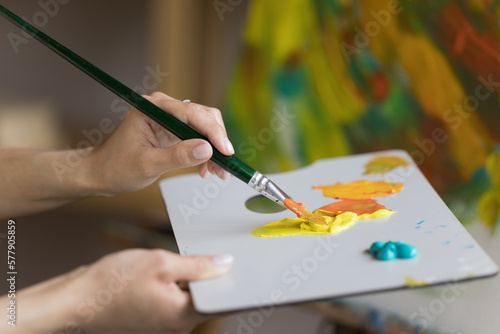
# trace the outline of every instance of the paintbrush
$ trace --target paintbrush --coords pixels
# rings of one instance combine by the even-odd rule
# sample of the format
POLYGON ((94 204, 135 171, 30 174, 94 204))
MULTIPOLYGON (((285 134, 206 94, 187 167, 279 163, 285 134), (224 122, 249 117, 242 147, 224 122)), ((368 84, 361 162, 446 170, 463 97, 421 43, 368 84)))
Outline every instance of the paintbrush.
MULTIPOLYGON (((193 139, 203 139, 210 143, 208 139, 196 131, 174 117, 164 111, 125 85, 50 37, 36 28, 1 5, 0 6, 0 14, 14 24, 59 55, 120 97, 182 140, 193 139)), ((285 207, 285 199, 291 199, 292 198, 288 195, 266 176, 257 171, 245 163, 234 155, 230 156, 226 156, 220 152, 212 145, 213 151, 213 156, 209 159, 269 199, 285 207)))

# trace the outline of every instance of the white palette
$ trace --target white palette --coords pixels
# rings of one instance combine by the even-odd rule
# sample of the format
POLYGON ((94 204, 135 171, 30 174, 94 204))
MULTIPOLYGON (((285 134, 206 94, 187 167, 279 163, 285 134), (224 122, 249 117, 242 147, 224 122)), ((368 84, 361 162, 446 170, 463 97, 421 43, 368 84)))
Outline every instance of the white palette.
POLYGON ((405 151, 394 150, 318 161, 300 170, 268 176, 297 201, 304 203, 310 211, 335 201, 322 195, 321 190, 314 190, 312 186, 360 180, 384 180, 404 183, 404 188, 400 193, 375 199, 381 204, 398 212, 389 217, 358 221, 352 228, 334 235, 260 238, 250 234, 253 228, 294 215, 290 211, 268 214, 252 212, 245 207, 245 202, 258 194, 233 176, 228 182, 212 178, 204 180, 197 175, 182 176, 161 181, 160 186, 181 255, 231 253, 236 259, 230 274, 216 279, 189 283, 196 309, 203 313, 213 313, 358 294, 406 287, 406 277, 432 284, 495 275, 499 268, 468 233, 446 206, 405 151), (417 259, 386 261, 378 261, 366 252, 373 241, 401 240, 418 248, 420 255, 417 259), (384 175, 363 175, 365 164, 378 155, 400 156, 412 163, 410 167, 399 167, 384 175))

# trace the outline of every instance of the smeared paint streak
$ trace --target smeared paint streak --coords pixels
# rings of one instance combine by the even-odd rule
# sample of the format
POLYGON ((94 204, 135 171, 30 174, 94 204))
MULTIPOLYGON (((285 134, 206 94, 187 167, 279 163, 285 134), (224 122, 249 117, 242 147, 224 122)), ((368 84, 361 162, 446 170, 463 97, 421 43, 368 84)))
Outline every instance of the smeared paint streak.
POLYGON ((312 187, 315 189, 322 189, 324 196, 328 197, 346 199, 370 199, 376 197, 385 197, 395 193, 399 193, 403 188, 403 183, 395 183, 384 181, 377 181, 361 180, 348 183, 338 183, 330 185, 318 186, 312 187))
POLYGON ((293 200, 289 198, 286 198, 284 202, 285 206, 297 215, 298 218, 303 218, 308 221, 310 221, 316 224, 323 225, 328 225, 328 224, 322 216, 318 214, 312 213, 306 209, 303 203, 298 203, 293 200))
POLYGON ((443 243, 443 245, 447 245, 450 244, 450 241, 447 241, 443 243))
POLYGON ((409 287, 415 287, 427 285, 427 282, 424 280, 416 280, 408 276, 407 276, 403 279, 405 279, 405 285, 409 287))
POLYGON ((413 246, 407 244, 401 241, 397 242, 393 242, 389 241, 385 243, 379 241, 373 243, 368 251, 373 255, 379 260, 386 261, 393 260, 397 258, 403 259, 407 259, 414 258, 418 256, 418 250, 413 246))
POLYGON ((420 225, 425 222, 425 220, 421 220, 421 221, 416 224, 419 225, 420 225))
POLYGON ((420 226, 416 226, 415 229, 420 229, 422 227, 420 226))
POLYGON ((364 175, 375 174, 384 174, 395 168, 400 167, 407 167, 411 165, 404 159, 400 157, 394 156, 380 156, 374 158, 368 162, 365 166, 365 170, 364 175))
POLYGON ((466 249, 471 249, 475 247, 475 245, 468 245, 463 247, 466 249))
POLYGON ((337 202, 326 205, 318 209, 317 211, 338 212, 353 212, 358 215, 358 219, 362 219, 379 218, 388 216, 396 212, 388 209, 384 206, 378 203, 372 199, 354 200, 348 199, 344 199, 337 202))
POLYGON ((436 226, 435 227, 443 228, 448 226, 446 225, 438 225, 436 226))
POLYGON ((340 232, 352 226, 356 222, 357 218, 356 214, 351 212, 344 213, 329 213, 329 215, 322 216, 327 223, 327 225, 317 224, 302 217, 298 218, 286 218, 277 222, 273 222, 257 228, 252 231, 252 235, 260 237, 271 237, 297 235, 313 235, 332 234, 340 232))

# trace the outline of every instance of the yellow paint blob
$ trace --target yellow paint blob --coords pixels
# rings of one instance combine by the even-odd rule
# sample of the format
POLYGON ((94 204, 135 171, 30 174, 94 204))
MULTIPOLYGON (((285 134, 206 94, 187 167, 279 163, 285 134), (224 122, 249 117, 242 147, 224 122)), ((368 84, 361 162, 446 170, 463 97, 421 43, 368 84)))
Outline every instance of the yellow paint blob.
POLYGON ((372 174, 384 174, 397 167, 407 167, 411 165, 404 159, 400 157, 394 156, 380 156, 374 158, 368 162, 365 166, 365 175, 372 174))
POLYGON ((424 280, 416 280, 410 277, 406 276, 405 279, 405 284, 410 287, 415 287, 427 285, 427 282, 424 280))
MULTIPOLYGON (((315 235, 332 234, 340 232, 354 225, 357 219, 357 214, 350 212, 340 213, 322 212, 321 215, 327 223, 327 225, 317 224, 302 217, 300 218, 286 218, 277 222, 273 222, 257 228, 252 231, 252 235, 260 237, 271 237, 297 235, 315 235)), ((316 210, 314 213, 319 214, 316 210)))
POLYGON ((403 188, 403 183, 395 183, 384 181, 379 181, 361 180, 348 183, 337 183, 332 185, 316 186, 312 187, 315 189, 322 189, 323 195, 327 197, 347 199, 369 199, 375 197, 385 197, 395 193, 399 193, 403 188))

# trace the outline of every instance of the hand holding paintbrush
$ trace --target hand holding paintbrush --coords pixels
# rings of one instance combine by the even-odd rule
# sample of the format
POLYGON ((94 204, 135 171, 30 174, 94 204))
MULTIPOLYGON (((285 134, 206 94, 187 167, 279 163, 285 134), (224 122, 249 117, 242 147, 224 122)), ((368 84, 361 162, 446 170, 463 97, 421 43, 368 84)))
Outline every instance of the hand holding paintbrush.
MULTIPOLYGON (((163 110, 151 102, 75 53, 39 30, 21 18, 0 5, 0 14, 32 36, 40 42, 52 50, 110 90, 122 98, 157 123, 182 140, 193 139, 201 139, 209 141, 205 136, 174 116, 164 112, 163 110)), ((222 153, 215 147, 213 147, 213 153, 210 159, 212 161, 266 197, 279 204, 285 206, 285 199, 290 199, 290 197, 267 177, 254 169, 233 155, 228 157, 222 153)))

